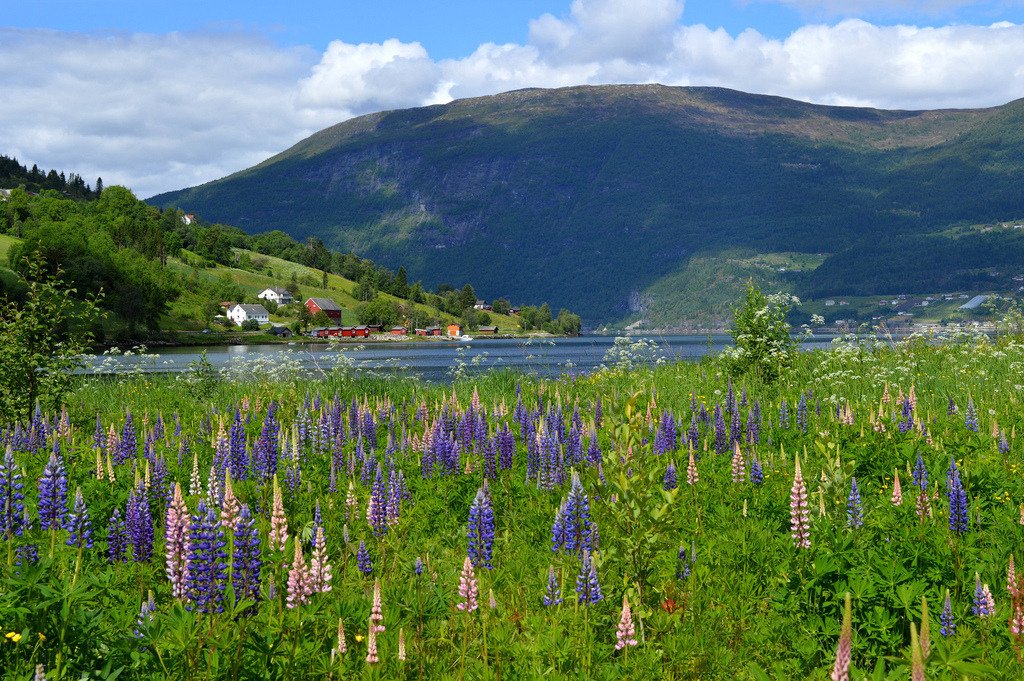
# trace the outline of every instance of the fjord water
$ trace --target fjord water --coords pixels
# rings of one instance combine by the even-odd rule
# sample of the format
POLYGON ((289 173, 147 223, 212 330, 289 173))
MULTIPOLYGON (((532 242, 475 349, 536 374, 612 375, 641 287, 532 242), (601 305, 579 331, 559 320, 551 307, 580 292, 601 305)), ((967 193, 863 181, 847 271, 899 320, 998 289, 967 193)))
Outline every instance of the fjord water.
MULTIPOLYGON (((278 344, 167 348, 140 355, 94 356, 85 373, 142 371, 149 373, 174 373, 186 371, 205 354, 208 361, 216 369, 242 368, 247 364, 267 364, 290 363, 309 375, 316 375, 336 365, 339 353, 343 353, 355 369, 405 374, 431 381, 449 380, 459 370, 470 376, 494 369, 511 368, 542 377, 589 373, 602 364, 606 354, 614 345, 615 338, 611 336, 581 336, 568 338, 530 339, 475 339, 471 341, 385 342, 360 344, 345 342, 326 344, 278 344)), ((727 334, 709 335, 667 335, 633 336, 631 341, 648 340, 656 349, 656 353, 667 361, 692 360, 721 350, 732 342, 727 334)), ((819 335, 800 343, 805 350, 829 347, 834 336, 819 335)))

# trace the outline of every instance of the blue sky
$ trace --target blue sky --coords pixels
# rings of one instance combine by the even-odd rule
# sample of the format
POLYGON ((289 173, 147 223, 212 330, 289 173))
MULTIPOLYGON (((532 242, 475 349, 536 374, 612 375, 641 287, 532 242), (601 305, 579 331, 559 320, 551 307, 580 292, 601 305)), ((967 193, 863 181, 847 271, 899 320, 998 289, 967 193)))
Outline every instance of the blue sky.
POLYGON ((910 109, 991 106, 1024 96, 1024 0, 533 0, 419 0, 264 2, 80 0, 28 0, 5 3, 0 23, 0 151, 23 160, 128 185, 142 196, 211 180, 256 163, 330 124, 376 110, 432 104, 519 88, 631 82, 720 86, 830 104, 910 109))

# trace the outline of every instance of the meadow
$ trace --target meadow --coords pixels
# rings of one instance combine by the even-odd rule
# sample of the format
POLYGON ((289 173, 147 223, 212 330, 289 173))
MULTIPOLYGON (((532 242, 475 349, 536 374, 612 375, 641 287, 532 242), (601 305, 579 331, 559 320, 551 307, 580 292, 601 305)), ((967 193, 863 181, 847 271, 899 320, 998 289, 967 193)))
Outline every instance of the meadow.
POLYGON ((1024 384, 1024 339, 959 334, 942 340, 844 340, 828 351, 805 352, 772 381, 730 376, 722 357, 643 368, 623 360, 591 375, 545 380, 505 371, 443 385, 337 369, 318 379, 262 370, 228 377, 200 368, 182 376, 83 377, 61 409, 3 429, 6 451, 0 471, 0 667, 3 678, 433 678, 908 679, 1020 679, 1024 586, 1011 564, 1024 538, 1024 489, 1018 433, 1024 384), (850 596, 851 669, 834 671, 846 594, 850 596))

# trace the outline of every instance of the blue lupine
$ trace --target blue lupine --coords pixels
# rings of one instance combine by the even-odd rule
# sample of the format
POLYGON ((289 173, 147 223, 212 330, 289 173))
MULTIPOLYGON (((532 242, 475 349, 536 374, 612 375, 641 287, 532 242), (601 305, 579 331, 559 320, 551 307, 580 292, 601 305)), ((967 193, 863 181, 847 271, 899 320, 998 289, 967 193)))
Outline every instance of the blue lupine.
POLYGON ((154 619, 156 608, 154 593, 150 590, 149 599, 143 602, 138 615, 133 633, 135 637, 140 639, 145 638, 145 630, 154 619))
POLYGON ((22 523, 24 511, 24 497, 20 469, 17 465, 11 449, 7 449, 0 467, 0 535, 9 539, 14 536, 21 536, 23 528, 22 523))
POLYGON ((677 580, 684 581, 690 576, 693 562, 693 556, 688 560, 686 548, 680 545, 677 556, 675 576, 677 580))
POLYGON ((114 464, 121 464, 135 458, 137 449, 137 445, 136 432, 133 423, 132 413, 127 411, 125 423, 114 456, 114 464))
POLYGON ((543 604, 548 607, 559 605, 563 602, 561 591, 556 575, 555 571, 553 566, 549 566, 548 579, 545 593, 543 597, 543 604))
POLYGON ((960 478, 959 470, 954 468, 948 482, 948 496, 950 508, 949 526, 951 531, 957 534, 965 534, 968 529, 968 518, 967 497, 960 478))
POLYGON ((716 404, 714 414, 715 446, 715 450, 717 454, 721 454, 727 451, 728 447, 728 441, 724 419, 720 403, 716 404))
POLYGON ((787 400, 783 399, 780 404, 779 415, 779 427, 782 429, 789 429, 789 416, 787 400))
POLYGON ((847 523, 849 527, 856 529, 863 526, 863 510, 861 497, 855 477, 851 479, 851 485, 847 503, 847 523))
POLYGON ((677 471, 674 462, 670 461, 666 469, 663 480, 663 489, 669 491, 677 488, 678 484, 678 480, 677 471))
POLYGON ((128 536, 132 549, 132 557, 134 562, 148 562, 152 556, 154 531, 153 524, 148 497, 145 490, 144 483, 140 482, 136 488, 129 494, 126 512, 126 521, 128 536))
POLYGON ((218 613, 223 611, 223 600, 227 576, 225 541, 222 524, 219 522, 215 508, 208 508, 205 502, 201 500, 198 505, 197 512, 192 518, 190 529, 190 547, 186 585, 188 601, 186 609, 195 610, 201 613, 218 613))
POLYGON ((70 546, 75 546, 79 548, 93 548, 92 525, 81 489, 80 487, 76 491, 74 506, 68 521, 68 528, 70 536, 66 543, 70 546))
POLYGON ((591 605, 603 600, 603 596, 596 572, 596 567, 593 562, 589 551, 584 551, 581 565, 581 569, 576 581, 576 590, 578 598, 578 602, 583 605, 591 605))
POLYGON ((234 420, 230 428, 229 438, 230 466, 233 479, 237 481, 245 480, 248 475, 249 465, 246 442, 246 435, 240 412, 236 409, 234 420))
POLYGON ((918 452, 917 460, 913 472, 913 483, 923 492, 927 488, 928 482, 928 473, 921 454, 922 453, 918 452))
POLYGON ((127 558, 127 551, 129 544, 129 540, 126 523, 121 515, 120 509, 115 506, 110 519, 108 529, 108 559, 111 563, 126 562, 127 558))
POLYGON ((902 407, 902 414, 903 420, 898 423, 898 429, 900 433, 906 433, 914 429, 913 407, 909 399, 910 398, 905 398, 902 407))
POLYGON ((578 555, 586 551, 593 550, 589 505, 589 500, 583 489, 578 474, 574 472, 569 494, 559 518, 556 518, 556 527, 553 527, 553 550, 563 549, 568 552, 572 552, 578 555))
POLYGON ((258 601, 260 594, 260 576, 262 564, 259 533, 248 505, 243 504, 240 511, 239 520, 234 530, 234 547, 232 559, 232 583, 236 602, 245 599, 258 601))
POLYGON ((944 605, 940 615, 940 624, 941 622, 940 632, 943 637, 949 637, 955 635, 956 629, 956 623, 952 608, 949 591, 946 592, 944 605))
POLYGON ((369 552, 363 540, 361 540, 357 552, 357 566, 360 572, 365 575, 369 575, 372 571, 372 564, 369 552))
POLYGON ((424 564, 422 558, 418 556, 414 564, 414 573, 418 576, 422 576, 424 569, 424 564))
POLYGON ((976 584, 972 608, 973 614, 980 618, 984 618, 992 615, 993 613, 989 600, 988 595, 980 580, 980 575, 976 574, 976 584))
POLYGON ((489 497, 484 487, 480 487, 469 510, 468 527, 468 555, 473 566, 479 568, 485 567, 489 570, 494 569, 491 563, 495 528, 493 509, 489 497))
POLYGON ((947 411, 947 415, 951 416, 957 414, 959 410, 951 394, 948 398, 947 411))
POLYGON ((965 427, 972 432, 978 432, 979 426, 976 409, 972 398, 969 398, 965 416, 965 427))
POLYGON ((382 467, 378 464, 376 468, 376 473, 372 487, 370 503, 371 507, 369 520, 375 536, 382 537, 387 531, 387 492, 383 476, 382 467))
POLYGON ((762 465, 756 453, 755 453, 752 461, 750 473, 750 479, 753 484, 758 485, 762 484, 764 480, 764 477, 762 465))
POLYGON ((39 495, 38 500, 38 510, 41 528, 45 530, 65 528, 67 520, 67 476, 62 457, 55 453, 51 453, 42 475, 38 482, 39 495))
POLYGON ((800 396, 800 398, 797 409, 797 425, 800 432, 806 434, 808 429, 807 400, 806 392, 800 396))
POLYGON ((999 438, 998 443, 998 451, 1002 454, 1008 454, 1010 451, 1010 444, 1008 440, 1006 435, 1005 430, 1000 430, 999 438))

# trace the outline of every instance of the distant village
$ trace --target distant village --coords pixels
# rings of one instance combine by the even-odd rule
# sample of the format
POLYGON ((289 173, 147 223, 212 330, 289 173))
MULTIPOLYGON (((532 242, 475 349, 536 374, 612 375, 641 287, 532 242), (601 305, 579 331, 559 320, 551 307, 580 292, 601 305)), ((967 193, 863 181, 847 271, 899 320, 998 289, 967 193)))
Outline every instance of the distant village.
MULTIPOLYGON (((429 337, 464 338, 463 327, 457 323, 450 323, 444 326, 430 326, 423 328, 410 328, 402 325, 385 328, 379 324, 369 324, 346 326, 341 324, 343 308, 331 298, 309 297, 303 303, 312 320, 328 320, 334 324, 322 324, 303 330, 306 336, 312 338, 327 339, 384 337, 393 339, 410 336, 429 337)), ((270 313, 264 305, 227 302, 221 302, 226 320, 240 328, 254 330, 270 325, 267 332, 280 338, 292 338, 297 331, 292 326, 270 322, 270 313)), ((276 306, 289 305, 295 302, 292 293, 284 288, 270 287, 257 294, 257 298, 271 302, 276 306)), ((497 325, 479 325, 474 332, 479 335, 496 336, 500 332, 497 325)), ((492 311, 492 306, 479 299, 473 307, 479 311, 492 311)), ((513 307, 508 313, 515 315, 519 314, 519 309, 513 307)))

